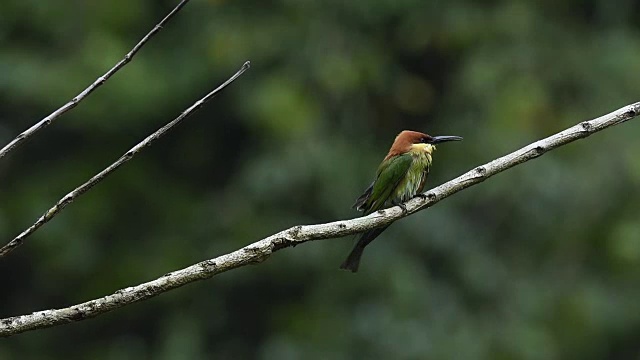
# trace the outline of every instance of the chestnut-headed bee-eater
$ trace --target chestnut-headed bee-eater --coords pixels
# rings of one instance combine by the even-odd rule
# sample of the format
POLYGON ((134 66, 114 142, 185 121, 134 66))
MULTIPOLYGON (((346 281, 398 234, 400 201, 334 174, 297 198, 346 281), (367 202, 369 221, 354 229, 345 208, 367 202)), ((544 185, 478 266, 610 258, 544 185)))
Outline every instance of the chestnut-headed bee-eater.
MULTIPOLYGON (((391 205, 399 206, 406 212, 405 202, 416 196, 421 196, 432 161, 432 153, 436 148, 435 144, 450 141, 460 141, 463 137, 453 136, 432 136, 419 132, 405 130, 398 134, 389 151, 378 168, 375 180, 356 201, 353 207, 359 211, 363 211, 363 215, 367 215, 391 205)), ((339 268, 357 272, 364 248, 388 227, 389 225, 367 231, 357 236, 357 244, 339 268)))

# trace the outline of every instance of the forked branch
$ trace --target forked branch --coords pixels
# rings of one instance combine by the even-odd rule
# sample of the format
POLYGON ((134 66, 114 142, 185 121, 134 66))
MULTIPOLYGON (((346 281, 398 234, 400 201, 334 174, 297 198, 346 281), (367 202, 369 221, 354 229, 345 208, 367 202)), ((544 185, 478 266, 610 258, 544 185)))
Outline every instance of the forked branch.
POLYGON ((0 249, 0 257, 3 257, 21 245, 26 238, 58 214, 69 204, 90 189, 132 158, 143 149, 148 146, 161 137, 168 131, 201 107, 205 103, 216 95, 234 81, 250 67, 250 62, 246 61, 243 65, 234 75, 218 87, 210 92, 184 111, 176 118, 155 132, 133 147, 112 164, 63 197, 52 207, 41 216, 28 228, 21 233, 0 249))
POLYGON ((466 188, 479 183, 500 172, 540 156, 549 151, 607 128, 634 118, 640 114, 640 101, 598 118, 580 123, 556 134, 526 146, 514 152, 475 168, 456 178, 426 192, 425 199, 415 198, 406 203, 408 212, 405 216, 399 207, 389 208, 360 218, 315 225, 296 226, 268 237, 231 253, 214 258, 165 275, 157 279, 135 286, 122 289, 104 297, 61 309, 45 310, 26 315, 12 317, 0 320, 0 336, 6 337, 27 331, 59 325, 91 318, 127 305, 153 297, 165 292, 198 280, 203 280, 232 269, 265 261, 272 253, 281 249, 308 241, 340 237, 353 234, 388 224, 410 214, 425 209, 450 196, 466 188))

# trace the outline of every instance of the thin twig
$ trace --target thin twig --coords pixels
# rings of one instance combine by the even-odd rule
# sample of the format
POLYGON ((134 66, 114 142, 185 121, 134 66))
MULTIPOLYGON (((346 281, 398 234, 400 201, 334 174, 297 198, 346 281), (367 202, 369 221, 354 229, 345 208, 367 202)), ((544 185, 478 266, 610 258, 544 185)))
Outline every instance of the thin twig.
POLYGON ((176 118, 147 137, 124 154, 116 161, 84 183, 63 197, 52 207, 47 211, 33 224, 0 249, 0 257, 5 256, 23 243, 24 239, 33 233, 43 225, 61 212, 67 205, 86 192, 146 147, 150 145, 156 140, 161 137, 169 130, 194 112, 234 81, 250 67, 250 62, 246 61, 243 65, 235 74, 221 85, 196 102, 184 111, 176 118))
POLYGON ((167 15, 146 35, 114 66, 103 75, 96 79, 92 84, 71 100, 49 115, 20 134, 0 150, 0 159, 6 155, 17 146, 40 130, 51 124, 55 120, 62 115, 75 107, 91 93, 106 82, 109 78, 130 62, 134 56, 152 37, 158 33, 169 20, 189 2, 189 0, 183 0, 167 15))
MULTIPOLYGON (((308 241, 340 237, 368 230, 388 224, 405 216, 400 207, 396 206, 359 218, 316 225, 296 226, 268 237, 231 253, 214 258, 165 275, 152 281, 119 290, 110 295, 65 308, 39 311, 32 314, 12 317, 0 320, 0 336, 6 337, 27 331, 59 325, 91 318, 133 303, 144 300, 195 281, 207 279, 232 269, 265 261, 273 252, 308 241)), ((475 168, 452 180, 426 192, 425 199, 415 198, 406 203, 408 214, 427 208, 448 197, 466 188, 479 183, 500 172, 540 156, 549 151, 640 115, 640 101, 593 120, 583 122, 556 134, 526 146, 512 153, 475 168)))

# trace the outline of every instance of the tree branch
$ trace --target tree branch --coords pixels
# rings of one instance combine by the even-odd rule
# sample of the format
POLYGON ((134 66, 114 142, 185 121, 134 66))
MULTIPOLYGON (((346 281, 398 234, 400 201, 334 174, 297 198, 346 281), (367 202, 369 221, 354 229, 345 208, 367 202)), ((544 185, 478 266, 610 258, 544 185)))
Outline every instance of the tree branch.
POLYGON ((176 118, 155 132, 133 147, 112 164, 63 197, 52 207, 41 216, 29 227, 0 249, 0 257, 5 256, 23 243, 24 239, 30 235, 61 212, 67 205, 86 192, 132 158, 143 149, 148 146, 161 137, 172 128, 201 107, 205 103, 216 95, 234 81, 250 67, 250 62, 246 61, 243 65, 234 75, 218 87, 210 92, 184 111, 176 118))
POLYGON ((109 70, 95 81, 88 87, 75 97, 64 105, 20 134, 0 150, 0 159, 6 155, 17 146, 40 130, 51 124, 55 120, 62 115, 75 107, 91 93, 106 82, 109 78, 130 62, 134 56, 150 39, 160 31, 167 22, 189 2, 189 0, 183 0, 167 15, 125 55, 125 57, 109 70))
MULTIPOLYGON (((273 252, 308 241, 340 237, 368 230, 391 223, 405 216, 399 206, 395 206, 360 218, 315 225, 296 226, 268 237, 231 253, 214 258, 165 275, 149 282, 119 290, 110 295, 61 309, 45 310, 26 315, 12 317, 0 320, 0 336, 6 337, 27 331, 59 325, 91 318, 127 305, 144 300, 195 281, 207 279, 224 272, 235 268, 265 261, 273 252)), ((426 199, 414 198, 406 203, 407 215, 425 209, 450 196, 466 188, 479 183, 500 172, 540 156, 549 151, 607 128, 629 120, 640 114, 640 101, 593 120, 585 121, 563 131, 524 147, 512 153, 475 168, 456 178, 426 192, 426 199)))

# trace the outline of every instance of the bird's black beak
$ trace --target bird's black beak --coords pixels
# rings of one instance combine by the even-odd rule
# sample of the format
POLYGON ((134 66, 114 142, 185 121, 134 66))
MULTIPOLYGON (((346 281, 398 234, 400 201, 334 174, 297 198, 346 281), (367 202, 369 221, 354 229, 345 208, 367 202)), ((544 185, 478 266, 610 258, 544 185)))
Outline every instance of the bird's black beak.
POLYGON ((431 142, 429 143, 434 144, 445 142, 454 141, 459 141, 463 140, 463 138, 458 136, 433 136, 431 142))

